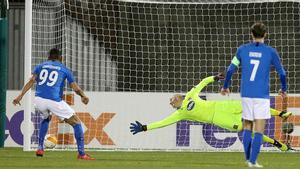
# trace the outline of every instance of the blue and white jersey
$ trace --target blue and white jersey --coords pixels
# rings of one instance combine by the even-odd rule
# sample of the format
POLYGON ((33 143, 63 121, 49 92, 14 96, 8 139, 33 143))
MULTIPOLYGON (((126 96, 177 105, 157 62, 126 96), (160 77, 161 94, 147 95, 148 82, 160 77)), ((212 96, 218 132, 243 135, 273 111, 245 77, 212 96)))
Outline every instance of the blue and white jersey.
MULTIPOLYGON (((282 84, 282 91, 286 91, 287 86, 286 85, 286 76, 285 71, 282 65, 277 51, 273 48, 263 43, 254 42, 246 44, 239 47, 235 56, 231 63, 237 67, 241 64, 241 77, 242 75, 241 84, 241 96, 251 98, 264 98, 269 99, 269 91, 270 77, 269 79, 270 72, 270 68, 273 64, 276 70, 280 77, 282 84)), ((224 85, 226 87, 225 82, 224 85)))
POLYGON ((65 84, 65 80, 67 79, 69 83, 70 84, 74 82, 74 78, 72 72, 64 65, 61 62, 57 61, 46 61, 36 66, 32 74, 36 74, 37 76, 36 80, 37 82, 35 95, 42 98, 53 100, 58 102, 62 100, 63 91, 65 84))

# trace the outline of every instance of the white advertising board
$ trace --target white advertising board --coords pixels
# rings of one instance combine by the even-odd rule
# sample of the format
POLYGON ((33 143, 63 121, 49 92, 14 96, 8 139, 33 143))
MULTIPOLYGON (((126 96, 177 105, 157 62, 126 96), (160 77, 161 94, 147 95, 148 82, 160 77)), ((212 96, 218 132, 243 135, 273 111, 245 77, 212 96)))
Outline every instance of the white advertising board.
MULTIPOLYGON (((87 92, 91 102, 87 105, 82 104, 78 96, 74 96, 74 101, 71 107, 75 110, 82 121, 84 127, 86 147, 104 149, 125 149, 178 150, 216 150, 216 149, 237 151, 242 150, 241 138, 241 134, 231 132, 223 130, 215 126, 210 125, 184 121, 167 127, 132 135, 129 130, 129 124, 136 121, 146 124, 160 120, 168 116, 174 111, 169 104, 169 98, 174 94, 170 93, 154 93, 110 92, 87 92)), ((23 105, 14 107, 11 103, 13 99, 20 91, 8 91, 7 96, 7 118, 6 131, 7 137, 5 142, 5 146, 10 147, 15 147, 22 146, 23 142, 23 133, 28 131, 24 129, 23 118, 23 105)), ((61 123, 55 123, 55 119, 49 129, 52 134, 61 134, 57 137, 65 138, 61 144, 76 144, 72 136, 73 132, 72 128, 61 123)), ((273 118, 270 121, 267 130, 269 131, 268 135, 275 137, 278 131, 273 130, 278 128, 277 120, 273 118)), ((207 100, 232 99, 239 99, 238 95, 234 94, 229 97, 220 96, 219 94, 207 94, 207 100)), ((295 122, 295 128, 294 137, 299 140, 300 136, 299 124, 295 122)), ((296 105, 290 108, 297 113, 294 116, 294 120, 299 119, 298 112, 300 112, 296 105)), ((40 120, 39 115, 34 115, 32 121, 36 124, 40 120)), ((33 130, 38 128, 38 125, 32 125, 32 129, 33 136, 37 134, 37 130, 33 130)), ((270 145, 264 145, 264 149, 270 149, 270 145)), ((299 143, 295 143, 296 148, 299 143)))

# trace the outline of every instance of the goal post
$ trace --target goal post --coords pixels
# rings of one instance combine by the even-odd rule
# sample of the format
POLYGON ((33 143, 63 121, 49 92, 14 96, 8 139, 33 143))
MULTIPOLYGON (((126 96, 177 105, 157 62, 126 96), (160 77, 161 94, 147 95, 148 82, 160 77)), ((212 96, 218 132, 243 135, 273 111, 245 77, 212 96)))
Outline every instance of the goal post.
MULTIPOLYGON (((26 4, 25 65, 25 81, 30 75, 33 67, 47 59, 47 52, 54 47, 61 49, 63 54, 63 63, 73 71, 77 82, 87 93, 90 98, 90 104, 84 107, 79 98, 66 86, 64 98, 76 112, 83 124, 86 148, 93 150, 155 150, 206 151, 242 151, 241 134, 227 131, 212 125, 186 121, 181 122, 165 128, 147 132, 132 136, 129 130, 129 123, 137 120, 145 124, 163 119, 174 111, 169 105, 169 97, 176 93, 186 93, 203 78, 225 71, 235 53, 238 46, 251 40, 250 27, 255 21, 261 21, 265 23, 268 29, 268 36, 265 42, 276 48, 287 71, 289 90, 288 111, 296 112, 288 121, 299 127, 300 110, 299 79, 296 74, 300 71, 298 56, 300 52, 300 0, 149 0, 27 0, 26 4)), ((41 117, 34 111, 33 102, 34 92, 26 94, 24 116, 26 128, 24 139, 24 150, 30 150, 37 147, 38 130, 41 117)), ((54 117, 51 122, 48 134, 57 136, 59 144, 55 149, 68 149, 72 150, 76 148, 72 127, 61 122, 58 118, 54 117)), ((223 99, 240 99, 238 94, 240 73, 233 76, 232 87, 233 94, 229 97, 220 96, 219 91, 222 84, 216 83, 208 85, 200 95, 204 99, 210 100, 223 99)), ((279 79, 273 68, 270 77, 271 106, 277 109, 282 110, 282 100, 277 95, 280 85, 279 79)), ((266 125, 266 134, 279 140, 286 141, 286 136, 281 129, 283 123, 279 117, 273 117, 266 125)), ((300 132, 295 126, 295 131, 291 135, 290 143, 293 147, 300 148, 300 132)), ((263 150, 275 150, 271 145, 263 144, 263 150)))
MULTIPOLYGON (((31 75, 32 55, 32 4, 32 0, 26 0, 25 3, 25 50, 24 55, 25 53, 24 60, 24 83, 25 85, 28 81, 31 75)), ((31 116, 33 104, 32 99, 31 93, 32 93, 30 89, 23 98, 24 102, 24 125, 25 130, 23 140, 23 151, 27 151, 31 150, 31 141, 32 127, 31 116)))

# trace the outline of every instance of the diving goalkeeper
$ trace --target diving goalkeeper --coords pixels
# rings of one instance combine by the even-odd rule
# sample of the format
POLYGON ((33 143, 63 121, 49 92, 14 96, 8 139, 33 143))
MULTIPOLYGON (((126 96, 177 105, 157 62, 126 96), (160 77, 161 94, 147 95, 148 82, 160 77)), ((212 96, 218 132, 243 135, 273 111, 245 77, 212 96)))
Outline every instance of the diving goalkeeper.
MULTIPOLYGON (((130 125, 130 131, 134 134, 144 131, 146 131, 164 127, 175 123, 182 120, 188 120, 211 124, 213 124, 222 128, 232 131, 242 131, 242 108, 241 101, 237 100, 213 101, 209 101, 203 100, 199 98, 199 94, 203 88, 207 86, 208 84, 219 80, 224 79, 224 75, 220 74, 216 76, 211 76, 204 79, 184 96, 177 94, 173 96, 170 100, 170 104, 173 108, 177 109, 174 113, 164 119, 163 120, 146 125, 142 125, 140 122, 132 123, 130 125)), ((264 135, 262 140, 271 144, 283 151, 287 151, 289 149, 288 146, 276 140, 264 135)), ((286 119, 293 113, 289 112, 281 111, 281 112, 271 108, 271 114, 274 116, 279 116, 284 119, 286 119)))

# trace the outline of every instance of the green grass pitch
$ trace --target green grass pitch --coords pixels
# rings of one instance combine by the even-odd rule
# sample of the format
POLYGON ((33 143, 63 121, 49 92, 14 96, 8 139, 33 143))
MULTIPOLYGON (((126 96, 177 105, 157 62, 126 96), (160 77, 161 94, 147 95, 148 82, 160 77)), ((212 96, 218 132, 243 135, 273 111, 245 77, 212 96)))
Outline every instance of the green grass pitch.
MULTIPOLYGON (((36 158, 34 152, 24 152, 19 148, 5 148, 0 150, 0 169, 237 169, 246 168, 244 162, 243 153, 226 152, 211 152, 207 153, 197 152, 88 152, 94 157, 98 159, 94 161, 82 161, 76 159, 76 152, 68 151, 54 151, 46 152, 45 156, 41 158, 36 158)), ((276 169, 294 169, 300 167, 300 153, 276 153, 264 152, 260 154, 259 161, 265 168, 276 169)))

